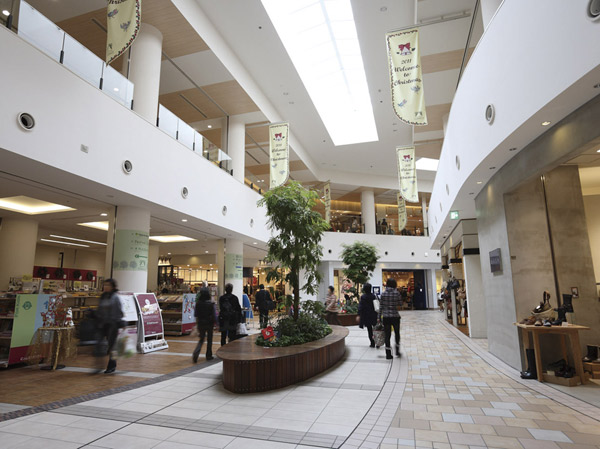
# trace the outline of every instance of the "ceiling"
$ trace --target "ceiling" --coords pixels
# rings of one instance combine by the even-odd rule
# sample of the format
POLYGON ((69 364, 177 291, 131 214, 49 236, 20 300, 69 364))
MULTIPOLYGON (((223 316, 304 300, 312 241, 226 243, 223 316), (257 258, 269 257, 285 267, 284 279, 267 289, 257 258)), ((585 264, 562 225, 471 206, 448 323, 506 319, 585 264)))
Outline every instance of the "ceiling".
MULTIPOLYGON (((210 19, 229 48, 280 115, 290 122, 290 129, 310 160, 301 160, 291 146, 291 179, 313 184, 333 179, 336 172, 372 175, 392 180, 396 177, 395 146, 413 143, 413 128, 399 121, 392 110, 384 34, 389 31, 414 24, 414 0, 353 0, 352 4, 379 137, 378 142, 334 147, 323 124, 259 0, 196 0, 210 19)), ((246 178, 260 187, 268 187, 268 118, 214 53, 170 0, 143 0, 142 21, 152 24, 163 33, 163 60, 161 68, 160 102, 218 146, 222 145, 221 137, 225 116, 246 113, 248 126, 246 132, 246 178)), ((465 51, 475 0, 418 0, 417 5, 417 22, 421 24, 420 36, 425 96, 429 125, 414 128, 417 157, 439 158, 442 145, 444 116, 449 112, 465 51), (441 23, 427 24, 442 19, 441 23)), ((100 57, 105 54, 105 0, 28 0, 32 5, 100 57)), ((333 200, 366 185, 367 181, 356 176, 351 184, 332 184, 333 200)), ((476 18, 467 59, 482 33, 481 19, 476 18)), ((432 181, 436 172, 421 172, 418 179, 432 181)))

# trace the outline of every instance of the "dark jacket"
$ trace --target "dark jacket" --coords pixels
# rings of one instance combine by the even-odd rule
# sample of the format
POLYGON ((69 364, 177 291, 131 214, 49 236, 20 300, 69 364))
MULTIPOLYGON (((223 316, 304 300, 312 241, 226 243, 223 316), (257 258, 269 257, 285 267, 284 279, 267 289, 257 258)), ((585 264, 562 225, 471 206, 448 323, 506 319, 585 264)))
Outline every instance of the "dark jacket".
POLYGON ((269 291, 265 290, 266 289, 261 289, 256 293, 255 298, 255 302, 259 312, 263 313, 267 313, 270 309, 270 304, 272 300, 271 299, 269 291))
POLYGON ((108 324, 120 327, 122 323, 123 314, 120 300, 116 292, 103 292, 100 298, 99 305, 95 312, 95 318, 97 327, 102 327, 108 324))
POLYGON ((375 295, 371 293, 366 293, 361 296, 359 305, 358 310, 360 317, 360 328, 363 328, 363 326, 375 325, 377 322, 377 313, 375 310, 373 301, 377 299, 375 295))
POLYGON ((211 327, 215 324, 216 320, 216 310, 215 305, 212 301, 208 289, 203 288, 198 294, 197 296, 194 315, 195 315, 197 324, 199 326, 207 327, 211 327))
POLYGON ((220 330, 236 330, 237 324, 242 322, 242 312, 238 297, 230 293, 220 297, 219 302, 219 320, 220 330))

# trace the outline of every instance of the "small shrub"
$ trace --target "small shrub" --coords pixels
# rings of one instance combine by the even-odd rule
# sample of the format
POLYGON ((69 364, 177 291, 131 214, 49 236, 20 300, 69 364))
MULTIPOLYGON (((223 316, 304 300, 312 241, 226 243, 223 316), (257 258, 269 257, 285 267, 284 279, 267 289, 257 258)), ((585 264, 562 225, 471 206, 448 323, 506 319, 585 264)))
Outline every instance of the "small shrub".
POLYGON ((305 310, 299 314, 297 321, 290 316, 283 317, 274 325, 274 329, 278 337, 274 341, 266 340, 260 334, 255 343, 260 346, 271 347, 280 347, 303 344, 323 338, 333 331, 322 317, 312 313, 319 311, 319 306, 310 303, 307 307, 311 309, 311 313, 305 310))

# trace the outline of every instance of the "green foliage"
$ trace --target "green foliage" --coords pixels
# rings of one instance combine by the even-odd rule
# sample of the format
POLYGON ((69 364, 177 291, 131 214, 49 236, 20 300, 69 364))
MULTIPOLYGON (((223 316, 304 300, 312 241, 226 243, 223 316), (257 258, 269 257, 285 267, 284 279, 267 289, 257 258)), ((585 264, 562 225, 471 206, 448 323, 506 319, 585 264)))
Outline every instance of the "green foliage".
POLYGON ((318 301, 307 300, 302 303, 301 308, 302 306, 302 311, 315 317, 316 318, 322 318, 325 312, 325 306, 322 302, 318 301))
POLYGON ((357 299, 360 295, 360 290, 356 287, 367 282, 376 266, 378 260, 377 249, 374 245, 364 242, 358 241, 351 245, 343 245, 343 250, 341 256, 343 263, 347 266, 344 270, 344 275, 355 285, 355 289, 351 292, 357 299))
POLYGON ((258 203, 259 206, 266 206, 267 212, 269 229, 273 231, 274 236, 268 240, 268 253, 264 260, 271 263, 278 264, 276 270, 280 268, 289 270, 284 280, 292 286, 294 300, 294 319, 298 319, 298 314, 300 295, 301 290, 309 294, 317 294, 321 277, 318 270, 323 248, 320 244, 323 233, 330 227, 319 213, 313 210, 319 199, 318 193, 304 188, 300 183, 292 181, 285 185, 269 190, 258 203), (306 270, 306 283, 301 286, 300 270, 306 270))
POLYGON ((328 325, 323 318, 315 316, 311 313, 306 312, 299 315, 297 319, 287 316, 280 319, 274 327, 274 330, 278 333, 279 337, 274 341, 264 340, 261 334, 256 340, 256 344, 260 346, 271 347, 280 347, 303 344, 320 339, 331 333, 332 329, 328 325))
POLYGON ((343 311, 344 310, 349 314, 357 314, 358 312, 358 302, 351 302, 343 307, 343 311))

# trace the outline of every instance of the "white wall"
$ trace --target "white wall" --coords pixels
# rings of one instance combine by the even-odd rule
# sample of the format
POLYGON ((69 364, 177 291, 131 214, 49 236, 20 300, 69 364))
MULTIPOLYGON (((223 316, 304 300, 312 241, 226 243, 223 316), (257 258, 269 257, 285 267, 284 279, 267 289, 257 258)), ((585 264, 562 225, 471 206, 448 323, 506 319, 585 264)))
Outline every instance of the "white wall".
POLYGON ((600 283, 600 195, 591 195, 589 196, 584 196, 583 199, 589 237, 596 283, 600 283))
POLYGON ((216 166, 185 147, 160 130, 48 57, 7 29, 0 28, 0 59, 11 62, 2 67, 2 85, 11 87, 4 90, 0 110, 0 158, 3 168, 24 176, 35 176, 36 162, 62 171, 60 176, 46 179, 54 185, 73 189, 81 194, 106 201, 105 191, 100 187, 108 187, 123 193, 124 198, 131 196, 177 211, 184 216, 197 218, 243 237, 264 241, 269 238, 264 210, 255 206, 260 196, 216 166), (25 111, 33 115, 37 124, 32 131, 26 132, 17 125, 17 114, 25 111), (120 167, 125 158, 133 162, 133 171, 127 176, 120 167), (180 193, 182 186, 188 187, 189 195, 185 200, 180 193), (82 144, 89 146, 89 154, 79 150, 82 144), (227 215, 222 214, 222 207, 227 205, 227 215), (254 219, 254 227, 250 226, 250 219, 254 219))
POLYGON ((39 266, 60 267, 60 252, 64 252, 63 267, 68 268, 74 268, 86 270, 96 270, 99 277, 104 276, 105 262, 105 252, 88 251, 81 249, 76 249, 67 247, 63 247, 38 244, 36 249, 34 265, 39 266))

